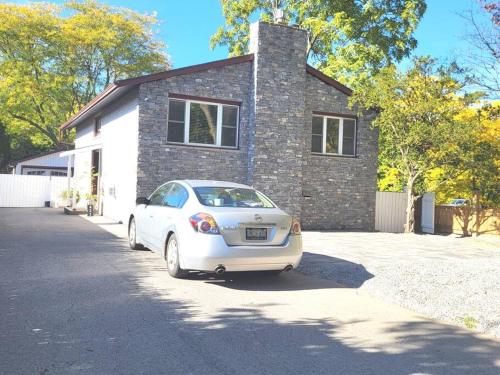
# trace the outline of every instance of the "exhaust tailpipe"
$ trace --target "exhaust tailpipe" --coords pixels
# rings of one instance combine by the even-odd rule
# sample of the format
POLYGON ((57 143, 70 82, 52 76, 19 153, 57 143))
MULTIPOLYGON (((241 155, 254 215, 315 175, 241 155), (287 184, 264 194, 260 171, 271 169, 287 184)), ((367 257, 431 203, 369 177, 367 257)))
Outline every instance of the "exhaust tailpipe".
POLYGON ((288 265, 284 268, 284 272, 288 272, 292 270, 293 268, 293 266, 292 265, 288 265))
POLYGON ((217 275, 221 275, 225 273, 226 269, 225 266, 221 265, 220 265, 216 267, 215 272, 217 275))

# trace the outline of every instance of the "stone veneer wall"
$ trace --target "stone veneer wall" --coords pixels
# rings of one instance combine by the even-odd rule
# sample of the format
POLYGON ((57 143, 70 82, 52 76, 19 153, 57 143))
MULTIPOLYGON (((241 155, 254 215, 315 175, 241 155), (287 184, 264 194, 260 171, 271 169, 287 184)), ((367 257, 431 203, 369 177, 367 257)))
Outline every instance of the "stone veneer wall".
POLYGON ((225 180, 243 183, 247 183, 248 127, 252 62, 245 63, 212 69, 205 71, 142 84, 139 90, 139 148, 137 178, 137 196, 146 196, 152 193, 155 188, 164 182, 175 179, 210 179, 225 180), (168 144, 166 140, 168 111, 168 93, 183 94, 218 99, 225 99, 241 101, 239 131, 239 149, 230 149, 168 144))
POLYGON ((371 118, 366 116, 358 118, 357 125, 357 146, 356 157, 348 157, 320 155, 311 154, 312 111, 332 112, 357 115, 356 111, 348 109, 348 96, 329 85, 308 74, 307 81, 306 99, 305 146, 303 161, 303 179, 302 184, 303 194, 311 197, 302 197, 302 209, 301 222, 304 229, 322 229, 326 230, 339 229, 374 230, 375 212, 375 198, 377 186, 377 160, 378 148, 377 132, 370 129, 371 118))
POLYGON ((139 146, 137 176, 137 196, 149 195, 161 183, 174 179, 218 179, 249 184, 269 195, 282 209, 300 218, 304 229, 349 229, 374 230, 377 157, 377 133, 369 129, 370 117, 359 118, 357 126, 357 154, 355 158, 314 155, 310 153, 311 143, 312 112, 317 111, 356 114, 347 107, 348 97, 333 87, 305 72, 307 37, 305 30, 260 22, 251 26, 251 50, 254 54, 254 61, 216 68, 205 71, 142 84, 139 89, 139 146), (218 99, 241 100, 239 131, 239 146, 238 150, 168 144, 166 138, 169 93, 183 94, 218 99))
POLYGON ((293 27, 258 22, 251 25, 250 44, 250 52, 254 54, 254 94, 252 131, 253 137, 253 148, 249 158, 249 183, 270 196, 282 209, 299 218, 301 209, 302 153, 303 153, 305 113, 306 65, 307 31, 293 27))

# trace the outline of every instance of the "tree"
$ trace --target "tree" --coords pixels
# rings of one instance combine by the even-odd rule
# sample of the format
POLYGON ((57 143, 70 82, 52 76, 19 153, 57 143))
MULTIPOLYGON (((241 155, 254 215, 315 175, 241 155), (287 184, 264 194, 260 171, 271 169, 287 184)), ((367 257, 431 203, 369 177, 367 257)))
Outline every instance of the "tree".
POLYGON ((453 198, 463 198, 468 199, 472 202, 476 192, 478 192, 483 206, 490 207, 500 207, 500 103, 486 103, 481 106, 464 109, 457 117, 458 120, 469 125, 469 132, 460 145, 459 164, 430 171, 425 177, 425 184, 428 189, 436 191, 438 202, 446 203, 453 198), (451 180, 442 178, 451 175, 457 176, 451 180))
POLYGON ((387 166, 396 170, 404 181, 408 197, 405 232, 414 232, 414 206, 416 198, 415 188, 421 181, 425 173, 435 168, 458 164, 461 151, 458 146, 468 133, 467 124, 456 119, 456 115, 477 98, 461 95, 465 83, 458 78, 461 72, 455 65, 439 68, 434 61, 428 58, 415 59, 408 72, 400 72, 393 66, 383 69, 354 93, 351 103, 358 105, 359 109, 377 109, 379 114, 372 124, 379 132, 380 158, 387 166))
POLYGON ((49 148, 63 147, 67 139, 61 138, 58 128, 67 118, 78 110, 107 85, 114 80, 155 72, 169 68, 163 44, 155 39, 152 29, 157 21, 153 16, 139 14, 128 9, 112 7, 88 0, 83 2, 70 1, 61 6, 45 3, 35 3, 27 5, 0 4, 0 114, 6 123, 8 131, 14 133, 21 129, 29 134, 34 144, 49 148))
POLYGON ((10 141, 10 137, 6 132, 5 125, 0 122, 0 173, 9 172, 8 168, 11 158, 10 141))
POLYGON ((467 40, 471 48, 465 57, 465 61, 473 73, 473 83, 488 93, 491 98, 498 98, 500 94, 500 2, 496 1, 475 0, 478 2, 473 4, 470 10, 463 15, 467 22, 469 29, 467 40))
POLYGON ((308 59, 325 73, 335 77, 346 84, 354 85, 362 79, 370 76, 379 69, 408 56, 418 43, 412 35, 426 9, 425 0, 395 0, 379 1, 363 0, 359 1, 307 0, 221 0, 226 24, 220 27, 210 40, 212 48, 218 45, 227 45, 231 56, 244 54, 248 49, 249 22, 256 17, 266 21, 273 21, 273 12, 279 8, 283 9, 285 18, 289 24, 297 25, 308 30, 308 59))

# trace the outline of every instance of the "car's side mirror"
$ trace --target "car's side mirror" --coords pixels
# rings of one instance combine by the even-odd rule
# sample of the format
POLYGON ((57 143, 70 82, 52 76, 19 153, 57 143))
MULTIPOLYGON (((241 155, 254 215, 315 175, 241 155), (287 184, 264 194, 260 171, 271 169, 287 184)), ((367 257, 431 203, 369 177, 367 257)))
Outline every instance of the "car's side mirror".
POLYGON ((144 197, 138 197, 136 200, 136 205, 140 205, 142 204, 147 205, 151 202, 150 201, 148 198, 144 197))

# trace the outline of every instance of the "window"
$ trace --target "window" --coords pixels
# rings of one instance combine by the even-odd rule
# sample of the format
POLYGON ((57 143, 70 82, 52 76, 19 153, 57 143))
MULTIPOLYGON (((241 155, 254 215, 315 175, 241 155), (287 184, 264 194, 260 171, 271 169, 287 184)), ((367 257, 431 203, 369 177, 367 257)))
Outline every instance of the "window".
POLYGON ((100 134, 101 130, 101 119, 100 117, 96 117, 94 120, 94 135, 96 136, 100 134))
POLYGON ((163 203, 164 206, 179 208, 181 208, 187 200, 189 195, 186 189, 180 185, 174 183, 169 191, 164 198, 163 203))
POLYGON ((230 105, 190 100, 184 100, 169 98, 169 110, 167 134, 167 141, 171 142, 188 144, 235 148, 237 146, 239 107, 235 105, 230 105))
POLYGON ((180 185, 175 183, 170 183, 160 187, 151 195, 150 200, 150 205, 163 206, 169 207, 180 208, 184 205, 187 200, 189 195, 186 189, 180 185))
POLYGON ((67 176, 67 172, 57 171, 51 171, 50 174, 50 176, 67 176))
POLYGON ((313 116, 312 123, 312 128, 311 151, 315 153, 329 154, 345 156, 354 156, 356 149, 356 119, 327 116, 313 116))
POLYGON ((38 176, 45 175, 45 171, 43 170, 40 170, 36 171, 27 171, 26 175, 36 175, 38 176))
POLYGON ((172 184, 161 185, 151 196, 150 199, 150 205, 154 205, 159 206, 163 205, 163 202, 166 196, 172 185, 172 184))
POLYGON ((272 208, 276 206, 266 197, 262 194, 252 189, 228 187, 196 187, 194 190, 201 204, 206 206, 221 207, 257 208, 272 208))

